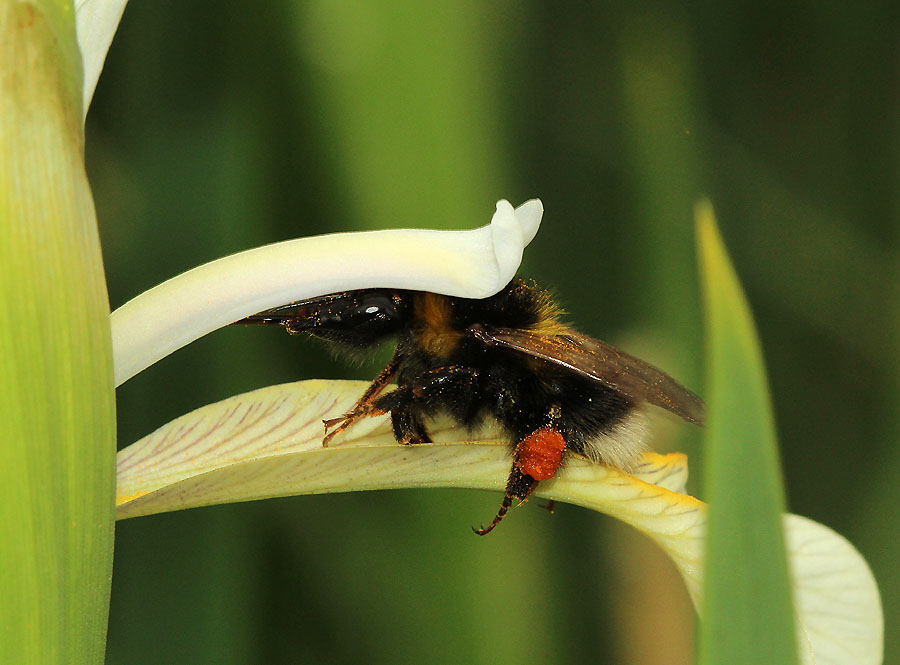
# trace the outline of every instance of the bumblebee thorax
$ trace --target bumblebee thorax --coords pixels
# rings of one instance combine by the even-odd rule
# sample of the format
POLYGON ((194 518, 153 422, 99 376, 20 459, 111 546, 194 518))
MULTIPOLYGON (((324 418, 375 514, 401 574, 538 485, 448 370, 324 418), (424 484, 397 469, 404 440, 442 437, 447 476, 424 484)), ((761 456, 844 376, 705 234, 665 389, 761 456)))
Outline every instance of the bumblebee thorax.
POLYGON ((453 305, 447 296, 426 292, 422 292, 416 299, 414 305, 414 315, 415 323, 414 332, 416 345, 431 355, 441 358, 446 358, 455 350, 461 337, 461 332, 453 327, 453 305))

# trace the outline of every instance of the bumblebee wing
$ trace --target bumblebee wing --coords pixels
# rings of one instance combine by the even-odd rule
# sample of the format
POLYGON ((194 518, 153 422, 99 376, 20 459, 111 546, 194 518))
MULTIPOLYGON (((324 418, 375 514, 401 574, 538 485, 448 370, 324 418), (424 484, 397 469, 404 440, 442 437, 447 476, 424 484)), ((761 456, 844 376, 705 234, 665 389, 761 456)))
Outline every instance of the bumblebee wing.
POLYGON ((485 346, 501 346, 552 363, 612 388, 636 400, 646 402, 665 409, 697 424, 701 424, 704 416, 704 404, 699 397, 660 370, 601 341, 568 329, 564 333, 551 335, 541 334, 521 329, 499 328, 477 325, 468 329, 485 346))
POLYGON ((292 321, 308 317, 310 309, 337 299, 342 294, 332 294, 325 296, 320 296, 303 300, 297 301, 252 315, 235 322, 233 325, 255 324, 262 325, 287 326, 292 321))
POLYGON ((235 325, 240 324, 252 324, 265 325, 286 326, 291 320, 296 318, 301 315, 301 306, 295 303, 252 315, 235 322, 235 325))

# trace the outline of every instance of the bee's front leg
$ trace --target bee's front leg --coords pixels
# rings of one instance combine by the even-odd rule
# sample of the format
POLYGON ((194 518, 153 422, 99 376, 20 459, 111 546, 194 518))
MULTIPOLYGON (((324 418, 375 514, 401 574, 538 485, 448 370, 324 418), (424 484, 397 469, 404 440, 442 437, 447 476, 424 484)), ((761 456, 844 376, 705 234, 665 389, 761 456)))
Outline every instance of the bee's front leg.
POLYGON ((327 447, 332 438, 352 425, 361 418, 370 417, 384 414, 388 410, 377 408, 376 403, 379 395, 396 372, 402 357, 399 353, 395 353, 391 360, 379 373, 351 410, 339 417, 322 421, 327 433, 323 440, 323 447, 327 447))

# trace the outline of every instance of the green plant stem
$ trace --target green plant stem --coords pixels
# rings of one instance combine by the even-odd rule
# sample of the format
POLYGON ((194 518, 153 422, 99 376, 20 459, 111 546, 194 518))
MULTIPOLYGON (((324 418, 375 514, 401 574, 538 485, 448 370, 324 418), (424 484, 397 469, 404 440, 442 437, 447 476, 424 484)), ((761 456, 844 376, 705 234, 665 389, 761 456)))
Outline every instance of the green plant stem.
POLYGON ((46 0, 42 2, 0 2, 0 279, 0 534, 0 588, 5 596, 0 608, 0 663, 99 663, 103 662, 112 565, 115 421, 108 305, 92 198, 84 170, 80 56, 76 46, 72 2, 46 0))

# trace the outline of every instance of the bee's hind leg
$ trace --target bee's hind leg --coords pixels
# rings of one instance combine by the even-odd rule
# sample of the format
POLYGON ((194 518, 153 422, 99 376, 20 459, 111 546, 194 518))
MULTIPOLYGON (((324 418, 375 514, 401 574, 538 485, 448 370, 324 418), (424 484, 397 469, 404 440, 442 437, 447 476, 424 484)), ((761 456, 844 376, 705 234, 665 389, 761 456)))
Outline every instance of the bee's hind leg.
POLYGON ((491 532, 502 520, 511 506, 514 499, 520 503, 524 503, 537 486, 539 481, 520 471, 514 463, 508 478, 504 497, 498 512, 490 524, 486 528, 483 524, 480 528, 473 527, 473 531, 478 535, 484 536, 491 532))
POLYGON ((472 530, 479 535, 485 535, 498 525, 508 511, 514 499, 521 504, 530 496, 540 481, 553 478, 562 462, 566 446, 566 441, 559 428, 560 408, 554 404, 548 413, 547 424, 524 437, 516 446, 513 464, 508 478, 503 501, 497 514, 489 525, 472 530))

